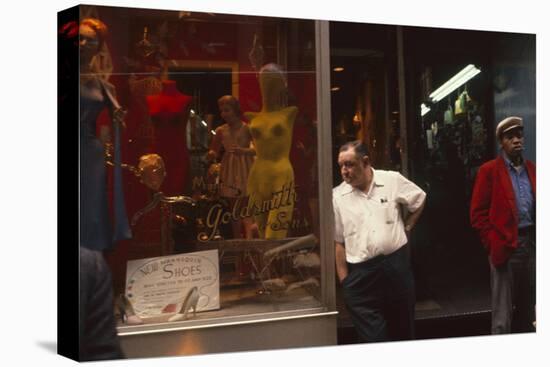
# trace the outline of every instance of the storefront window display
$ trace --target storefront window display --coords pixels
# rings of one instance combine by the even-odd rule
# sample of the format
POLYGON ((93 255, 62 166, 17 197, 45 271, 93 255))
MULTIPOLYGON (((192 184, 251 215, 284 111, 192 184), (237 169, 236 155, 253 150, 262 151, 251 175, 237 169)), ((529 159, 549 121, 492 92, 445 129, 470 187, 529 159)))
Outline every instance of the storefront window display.
POLYGON ((311 21, 188 12, 80 6, 80 172, 81 246, 104 250, 113 275, 119 327, 122 332, 161 324, 197 322, 262 314, 327 309, 321 285, 321 236, 319 228, 317 157, 317 128, 315 22, 311 21))
MULTIPOLYGON (((471 189, 479 166, 495 155, 494 122, 525 104, 525 123, 534 138, 534 36, 471 31, 160 10, 78 6, 74 18, 60 17, 60 112, 73 108, 72 121, 79 119, 79 245, 103 252, 112 274, 117 331, 128 358, 333 344, 353 342, 353 327, 334 276, 334 252, 331 189, 342 181, 335 158, 341 145, 356 138, 366 143, 375 169, 398 171, 427 192, 426 209, 409 241, 415 281, 415 321, 419 326, 428 321, 477 315, 476 336, 489 333, 482 325, 490 310, 486 254, 468 220, 471 189), (471 76, 438 96, 437 92, 463 72, 471 76), (78 83, 65 83, 73 73, 78 83)), ((427 331, 420 326, 416 338, 467 335, 445 327, 427 331)), ((532 160, 535 146, 533 142, 525 155, 532 160)))

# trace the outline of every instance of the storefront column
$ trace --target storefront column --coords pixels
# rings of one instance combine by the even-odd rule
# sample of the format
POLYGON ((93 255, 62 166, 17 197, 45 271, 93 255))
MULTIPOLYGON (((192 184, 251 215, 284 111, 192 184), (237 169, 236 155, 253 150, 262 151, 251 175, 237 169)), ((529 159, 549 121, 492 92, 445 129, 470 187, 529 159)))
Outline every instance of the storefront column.
POLYGON ((329 310, 336 310, 334 263, 333 227, 332 192, 332 150, 330 76, 330 34, 328 21, 316 21, 316 54, 317 111, 318 121, 317 127, 318 141, 319 182, 320 232, 320 237, 325 242, 320 244, 322 264, 321 273, 323 287, 322 291, 323 301, 329 310))
POLYGON ((408 178, 409 165, 408 158, 408 151, 407 136, 408 138, 407 127, 406 100, 405 95, 406 91, 405 78, 404 57, 403 42, 403 29, 401 26, 397 26, 397 70, 398 80, 399 102, 400 131, 401 153, 401 173, 408 178))

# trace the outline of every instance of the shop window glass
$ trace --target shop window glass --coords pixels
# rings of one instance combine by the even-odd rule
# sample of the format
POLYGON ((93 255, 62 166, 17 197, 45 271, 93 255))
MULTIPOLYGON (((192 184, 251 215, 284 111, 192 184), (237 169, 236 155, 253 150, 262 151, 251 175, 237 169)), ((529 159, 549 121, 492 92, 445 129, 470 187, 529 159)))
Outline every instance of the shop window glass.
POLYGON ((317 119, 314 21, 175 11, 82 6, 80 10, 80 143, 81 245, 104 251, 112 271, 121 325, 179 322, 309 309, 322 307, 317 162, 317 119))

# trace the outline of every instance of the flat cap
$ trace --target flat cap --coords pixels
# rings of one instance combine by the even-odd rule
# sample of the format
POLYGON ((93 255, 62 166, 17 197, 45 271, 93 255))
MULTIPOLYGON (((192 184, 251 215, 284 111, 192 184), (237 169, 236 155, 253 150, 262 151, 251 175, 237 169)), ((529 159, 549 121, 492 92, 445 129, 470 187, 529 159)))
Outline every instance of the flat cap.
POLYGON ((523 122, 522 118, 514 116, 511 116, 504 119, 497 125, 496 130, 496 137, 500 139, 503 133, 504 133, 513 129, 518 128, 522 128, 523 130, 523 122))

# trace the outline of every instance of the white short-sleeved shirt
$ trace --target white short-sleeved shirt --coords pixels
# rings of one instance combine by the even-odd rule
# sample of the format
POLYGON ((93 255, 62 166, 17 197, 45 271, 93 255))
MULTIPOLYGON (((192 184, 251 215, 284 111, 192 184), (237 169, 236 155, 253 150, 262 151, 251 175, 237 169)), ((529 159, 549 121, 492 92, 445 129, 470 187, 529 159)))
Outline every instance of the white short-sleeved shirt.
POLYGON ((398 172, 378 170, 373 170, 373 179, 367 194, 344 182, 333 189, 333 203, 335 219, 335 242, 345 243, 346 255, 346 261, 350 263, 359 263, 382 254, 387 255, 392 253, 407 243, 403 220, 400 214, 401 205, 410 212, 416 211, 423 203, 426 196, 425 192, 398 172))

